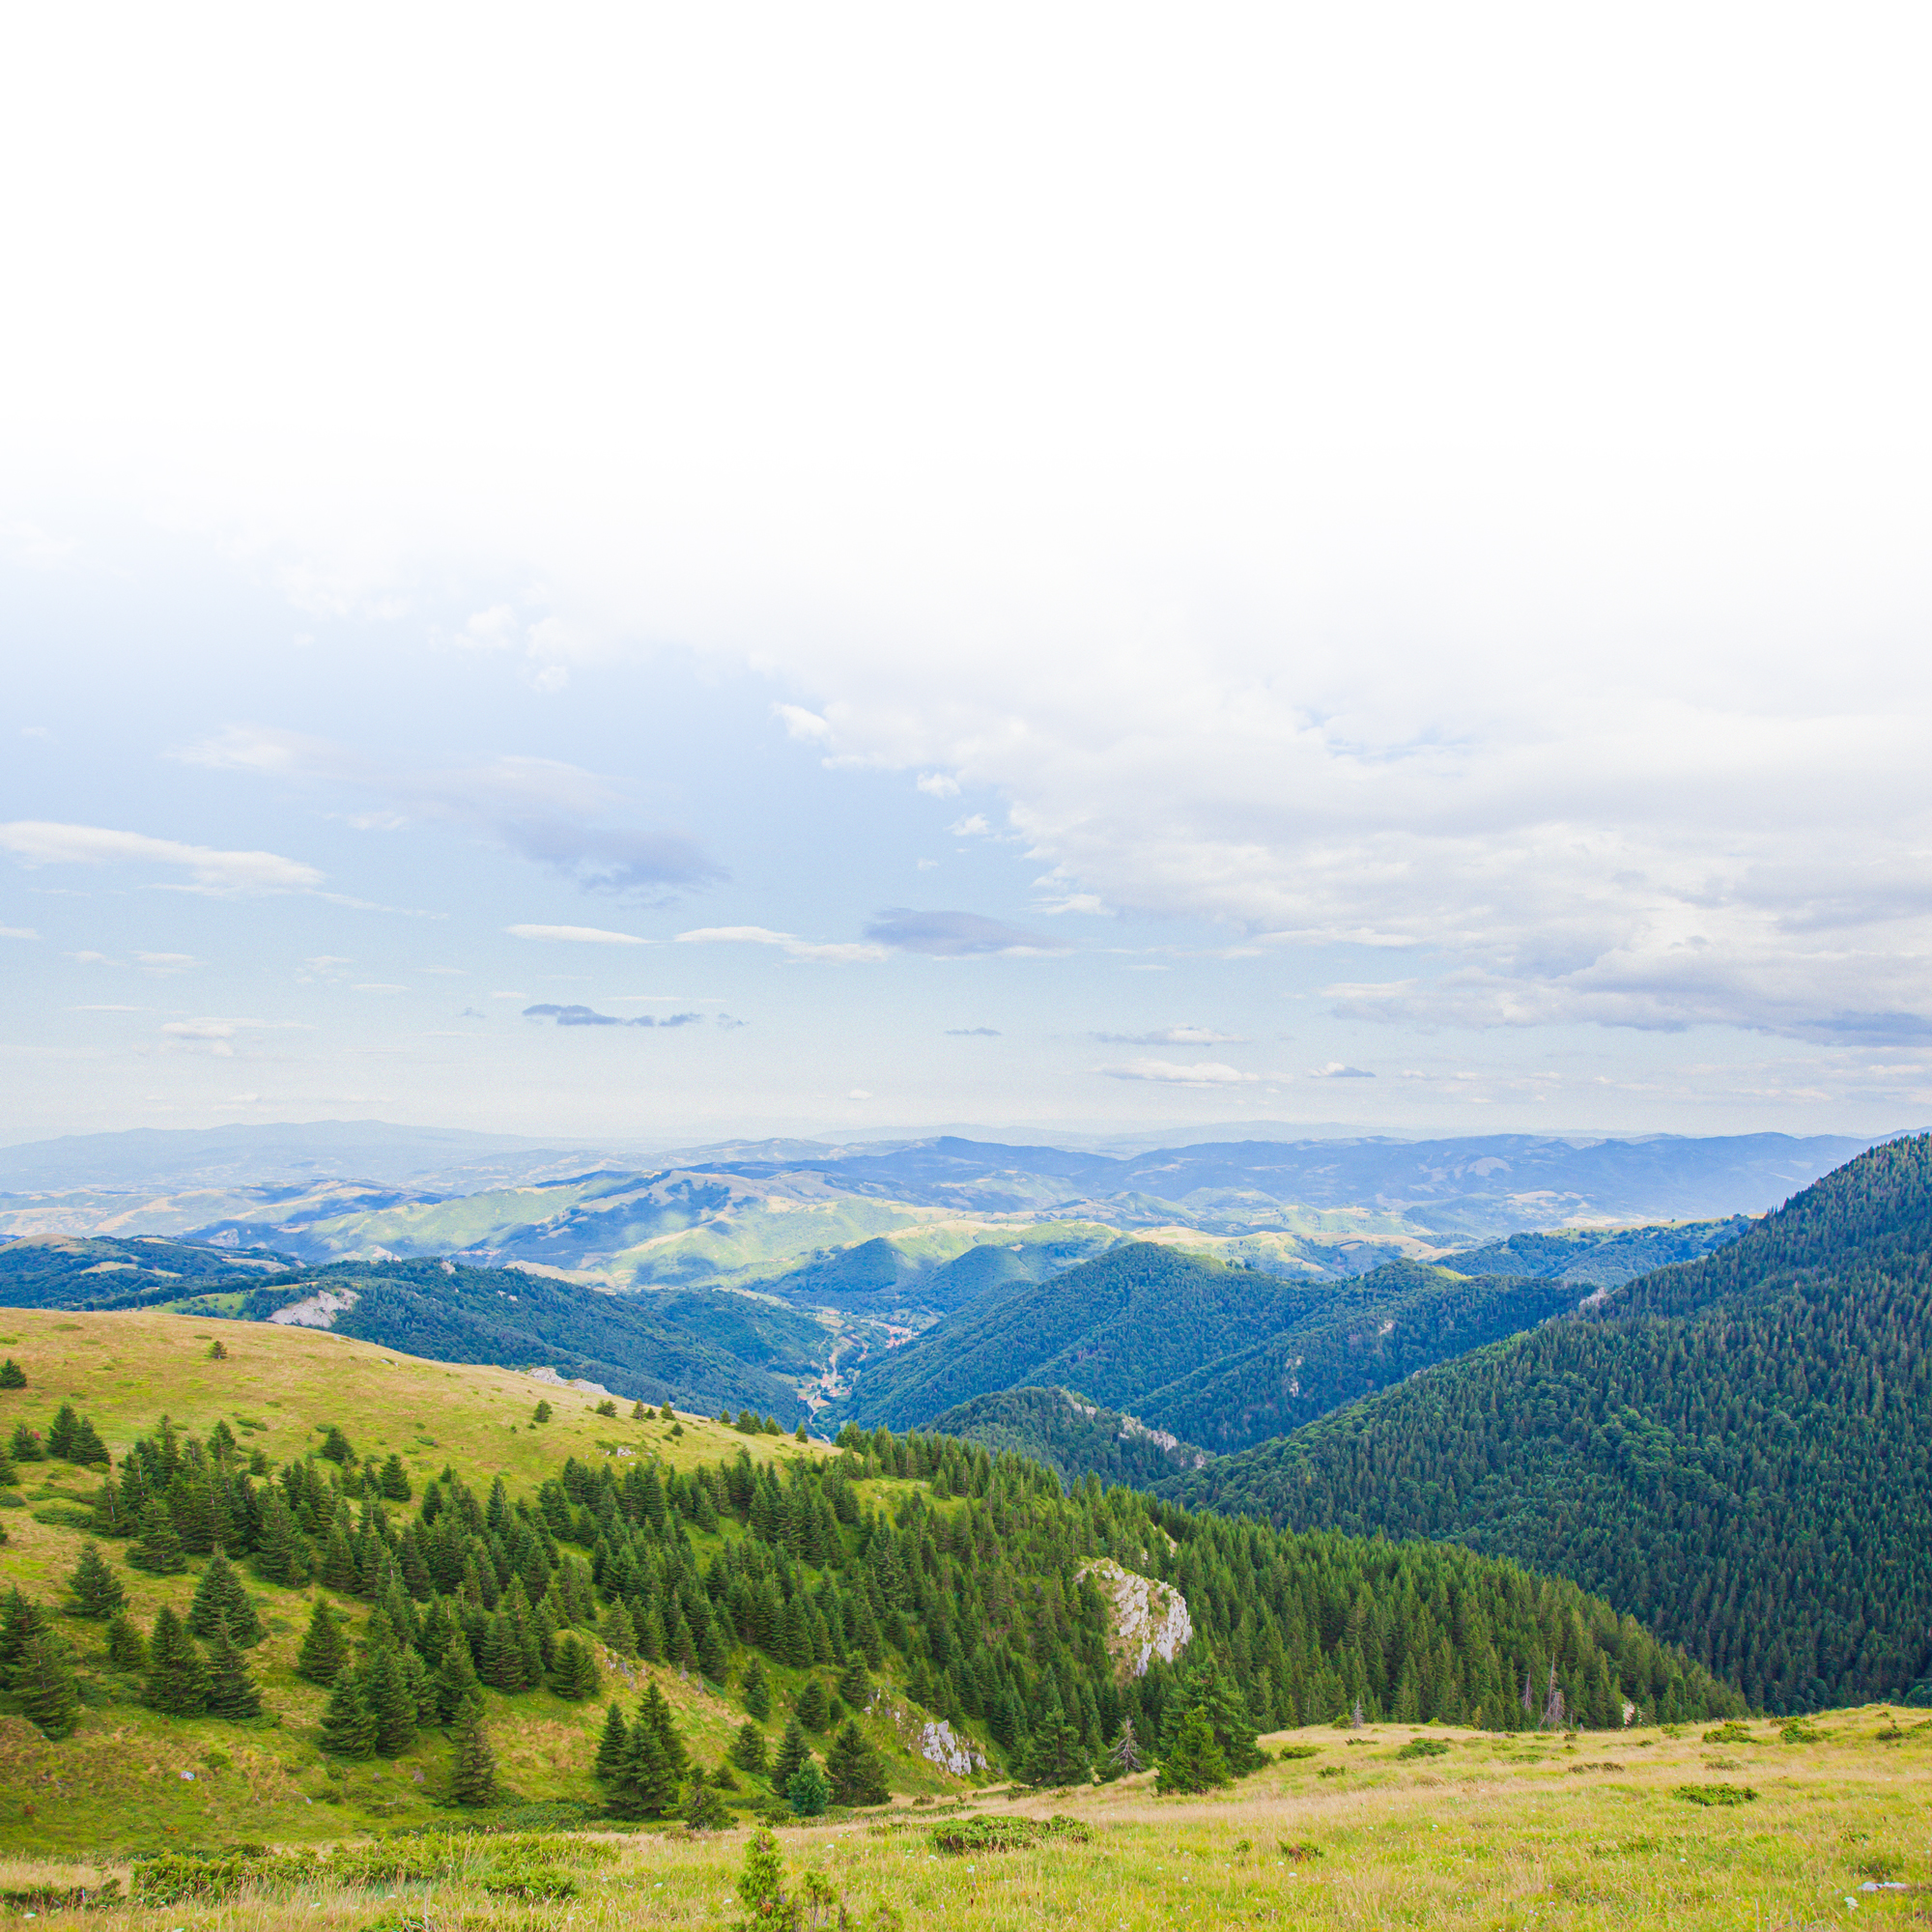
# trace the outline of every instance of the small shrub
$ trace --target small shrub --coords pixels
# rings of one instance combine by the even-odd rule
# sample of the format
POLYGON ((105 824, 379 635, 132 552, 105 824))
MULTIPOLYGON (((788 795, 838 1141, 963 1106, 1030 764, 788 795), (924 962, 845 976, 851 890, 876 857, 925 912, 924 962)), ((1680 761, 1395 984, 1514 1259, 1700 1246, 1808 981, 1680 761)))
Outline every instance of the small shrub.
POLYGON ((1752 1787, 1725 1783, 1701 1785, 1681 1785, 1675 1788, 1673 1795, 1686 1802, 1702 1806, 1734 1806, 1757 1801, 1758 1795, 1752 1787))
POLYGON ((1276 1754, 1281 1761, 1302 1760, 1312 1758, 1321 1754, 1321 1747, 1303 1745, 1290 1745, 1282 1747, 1276 1754))
POLYGON ((1807 1723, 1802 1719, 1794 1718, 1783 1725, 1779 1735, 1784 1743, 1793 1745, 1818 1743, 1824 1741, 1826 1734, 1821 1730, 1807 1723))
POLYGON ((1345 1775, 1346 1767, 1340 1764, 1321 1767, 1317 1775, 1323 1778, 1337 1777, 1345 1775))
POLYGON ((1706 1744, 1719 1745, 1748 1744, 1754 1742, 1752 1734, 1747 1726, 1735 1720, 1726 1721, 1704 1732, 1702 1741, 1706 1744))
POLYGON ((533 1861, 510 1861, 499 1863, 481 1876, 481 1888, 491 1895, 536 1900, 557 1900, 573 1898, 579 1894, 579 1885, 572 1875, 554 1865, 533 1861))
POLYGON ((1019 1816, 995 1814, 969 1818, 942 1825, 934 1830, 929 1842, 935 1851, 956 1855, 1026 1849, 1034 1845, 1059 1839, 1079 1843, 1089 1842, 1093 1833, 1086 1824, 1059 1813, 1044 1821, 1019 1816))
POLYGON ((1440 1741, 1422 1739, 1414 1739, 1401 1747, 1395 1754, 1397 1759, 1413 1759, 1437 1756, 1447 1754, 1449 1747, 1440 1741))
POLYGON ((1321 1848, 1313 1844, 1284 1840, 1278 1842, 1278 1852, 1282 1858, 1293 1862, 1303 1862, 1320 1859, 1323 1856, 1321 1848))

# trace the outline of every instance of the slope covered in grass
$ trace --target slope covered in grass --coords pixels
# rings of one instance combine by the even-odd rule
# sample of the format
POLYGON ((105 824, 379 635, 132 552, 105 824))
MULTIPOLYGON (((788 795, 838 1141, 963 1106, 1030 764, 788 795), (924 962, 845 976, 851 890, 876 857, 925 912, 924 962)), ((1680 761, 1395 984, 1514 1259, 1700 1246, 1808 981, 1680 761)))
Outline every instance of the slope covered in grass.
MULTIPOLYGON (((327 1333, 148 1315, 14 1314, 0 1346, 25 1369, 28 1385, 0 1393, 0 1421, 47 1436, 62 1402, 87 1416, 114 1460, 111 1466, 22 1461, 0 1551, 0 1583, 45 1606, 78 1658, 83 1702, 72 1735, 47 1741, 13 1700, 0 1711, 0 1838, 74 1846, 220 1836, 310 1838, 431 1816, 453 1796, 448 1709, 418 1704, 413 1738, 392 1755, 359 1759, 324 1747, 325 1690, 295 1674, 316 1600, 337 1605, 366 1670, 380 1652, 418 1668, 446 1707, 458 1644, 473 1665, 509 1807, 547 1803, 573 1819, 600 1812, 608 1796, 591 1775, 604 1697, 659 1686, 699 1768, 714 1771, 765 1679, 768 1749, 792 1715, 813 1723, 843 1697, 898 1790, 942 1790, 955 1781, 916 1748, 934 1723, 996 1766, 1030 1762, 1045 1734, 1074 1753, 1098 1750, 1125 1720, 1157 1740, 1165 1714, 1218 1680, 1255 1728, 1348 1710, 1523 1728, 1560 1704, 1573 1722, 1619 1724, 1626 1700, 1668 1716, 1737 1711, 1742 1700, 1576 1589, 1456 1550, 1305 1537, 1153 1507, 1145 1496, 1087 1482, 1067 1496, 1050 1470, 952 1440, 850 1433, 840 1450, 701 1421, 597 1413, 586 1401, 505 1371, 426 1363, 327 1333), (92 1535, 151 1637, 163 1605, 185 1614, 223 1542, 267 1634, 247 1655, 265 1710, 247 1722, 164 1716, 145 1700, 140 1673, 111 1663, 100 1620, 73 1614, 63 1590, 92 1535), (1175 1667, 1141 1651, 1119 1607, 1122 1576, 1179 1593, 1191 1631, 1175 1667), (568 1645, 586 1647, 603 1681, 596 1696, 562 1695, 568 1645), (170 1533, 184 1544, 185 1570, 158 1575, 128 1561, 170 1533)), ((772 1802, 771 1788, 747 1772, 724 1803, 772 1802)))
POLYGON ((1606 1296, 1586 1314, 1445 1366, 1316 1425, 1179 1479, 1176 1489, 1196 1505, 1250 1511, 1286 1525, 1448 1539, 1570 1576, 1666 1634, 1770 1706, 1793 1709, 1879 1695, 1932 1701, 1932 1137, 1876 1147, 1804 1191, 1735 1242, 1703 1259, 1652 1273, 1606 1296))

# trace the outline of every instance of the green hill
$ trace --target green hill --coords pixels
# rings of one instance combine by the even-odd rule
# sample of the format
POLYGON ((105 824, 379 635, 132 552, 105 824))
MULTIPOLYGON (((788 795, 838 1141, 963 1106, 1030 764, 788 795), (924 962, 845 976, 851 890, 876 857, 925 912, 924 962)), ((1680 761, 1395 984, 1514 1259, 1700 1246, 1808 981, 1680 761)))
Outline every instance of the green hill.
POLYGON ((1283 1278, 1147 1243, 1122 1243, 1096 1258, 1043 1281, 982 1296, 862 1374, 840 1413, 896 1428, 937 1426, 934 1418, 961 1403, 1014 1387, 1074 1386, 1094 1402, 1217 1453, 1245 1448, 1447 1357, 1521 1330, 1576 1306, 1578 1292, 1559 1281, 1463 1275, 1408 1262, 1394 1262, 1353 1278, 1283 1278))
POLYGON ((1019 1388, 974 1398, 931 1419, 931 1433, 966 1438, 997 1452, 1010 1452, 1049 1466, 1068 1488, 1089 1474, 1106 1483, 1143 1488, 1206 1463, 1208 1452, 1147 1426, 1137 1418, 1094 1406, 1064 1388, 1019 1388))
POLYGON ((1197 1506, 1248 1511, 1293 1527, 1448 1539, 1574 1577, 1741 1684, 1752 1700, 1785 1710, 1881 1695, 1932 1704, 1932 1137, 1882 1145, 1824 1179, 1716 1254, 1642 1277, 1569 1320, 1434 1370, 1326 1420, 1178 1480, 1174 1489, 1197 1506))
POLYGON ((145 1294, 183 1295, 218 1284, 226 1286, 285 1274, 297 1265, 290 1258, 265 1248, 238 1249, 147 1236, 128 1239, 66 1236, 31 1236, 0 1244, 0 1307, 58 1307, 97 1305, 145 1294))
POLYGON ((725 1752, 747 1722, 766 1751, 792 1717, 830 1763, 839 1699, 894 1789, 958 1790, 961 1776, 934 1760, 942 1721, 962 1773, 966 1750, 1049 1777, 1105 1744, 1125 1719, 1152 1742, 1169 1713, 1200 1707, 1244 1758, 1249 1731, 1348 1711, 1518 1730, 1563 1722, 1619 1728, 1627 1700, 1658 1719, 1741 1713, 1742 1698, 1574 1586, 1440 1545, 1371 1543, 1196 1515, 1088 1481, 1066 1495, 1049 1469, 956 1440, 848 1431, 839 1451, 684 1416, 612 1414, 504 1370, 418 1361, 332 1333, 149 1314, 13 1313, 1 1343, 26 1385, 0 1388, 0 1424, 79 1456, 96 1436, 112 1463, 20 1459, 1 1547, 0 1844, 83 1852, 242 1840, 310 1841, 431 1821, 455 1801, 457 1735, 476 1711, 503 1789, 486 1814, 555 1824, 696 1801, 689 1783, 640 1758, 600 1784, 592 1765, 611 1694, 629 1724, 663 1698, 675 1738, 727 1811, 777 1803, 766 1776, 725 1752), (163 1632, 162 1609, 189 1618, 218 1600, 241 1657, 207 1639, 217 1685, 254 1687, 260 1715, 167 1715, 193 1659, 163 1632), (87 1610, 73 1581, 92 1539, 140 1637, 176 1658, 167 1675, 127 1662, 124 1631, 87 1610), (342 1622, 349 1674, 332 1690, 300 1674, 320 1601, 342 1622), (66 1653, 77 1665, 79 1707, 49 1714, 45 1681, 66 1653), (358 1699, 382 1719, 377 1744, 356 1730, 358 1699), (1161 1628, 1177 1663, 1149 1651, 1161 1628))
POLYGON ((1441 1257, 1441 1264, 1463 1274, 1533 1276, 1563 1279, 1590 1289, 1612 1288, 1662 1266, 1701 1257, 1742 1236, 1752 1226, 1749 1216, 1739 1215, 1720 1220, 1608 1230, 1577 1230, 1517 1234, 1476 1249, 1441 1257))

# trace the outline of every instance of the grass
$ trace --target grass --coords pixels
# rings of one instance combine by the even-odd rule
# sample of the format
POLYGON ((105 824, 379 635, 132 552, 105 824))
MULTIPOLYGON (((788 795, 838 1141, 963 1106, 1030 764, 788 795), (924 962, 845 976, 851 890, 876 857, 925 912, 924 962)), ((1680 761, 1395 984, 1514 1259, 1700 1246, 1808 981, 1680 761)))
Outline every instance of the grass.
MULTIPOLYGON (((1752 1726, 1753 1806, 1712 1810, 1683 1804, 1673 1787, 1702 1781, 1699 1741, 1649 1732, 1554 1742, 1531 1763, 1485 1734, 1430 1728, 1449 1749, 1422 1770, 1395 1755, 1411 1734, 1384 1727, 1352 1751, 1346 1784, 1318 1781, 1317 1767, 1343 1748, 1335 1732, 1282 1734, 1268 1743, 1316 1746, 1318 1757, 1275 1763, 1228 1793, 1205 1799, 1157 1799, 1146 1775, 1109 1787, 975 1800, 966 1815, 1076 1820, 1088 1833, 1052 1832, 1020 1848, 947 1855, 934 1846, 936 1821, 914 1805, 779 1833, 793 1884, 816 1870, 842 1895, 854 1925, 1009 1932, 1074 1924, 1107 1932, 1222 1926, 1568 1928, 1796 1928, 1847 1922, 1923 1923, 1932 1884, 1923 1826, 1932 1786, 1932 1728, 1890 1747, 1876 1742, 1882 1712, 1831 1713, 1821 1744, 1786 1747, 1770 1726, 1752 1726), (1912 1883, 1918 1891, 1859 1891, 1881 1880, 1912 1883)), ((605 1932, 605 1927, 721 1928, 739 1915, 732 1889, 747 1833, 702 1837, 655 1830, 603 1837, 615 1859, 588 1865, 568 1857, 579 1896, 551 1906, 491 1893, 475 1879, 414 1887, 317 1885, 218 1904, 42 1911, 38 1932, 109 1923, 132 1932, 352 1932, 412 1921, 449 1932, 605 1932)), ((16 1860, 0 1867, 0 1892, 130 1879, 123 1863, 16 1860)))
MULTIPOLYGON (((1706 1741, 1700 1729, 1507 1738, 1436 1726, 1306 1730, 1266 1739, 1278 1760, 1229 1791, 1203 1799, 1159 1799, 1149 1776, 1073 1792, 977 1791, 899 1752, 893 1807, 780 1832, 793 1882, 818 1871, 861 1926, 1162 1932, 1182 1927, 1754 1928, 1932 1921, 1932 1717, 1861 1709, 1784 1727, 1761 1719, 1706 1741), (1058 1813, 1087 1832, 969 1832, 952 1855, 934 1845, 935 1827, 1019 1816, 1043 1828, 1058 1813), (1679 1792, 1748 1785, 1753 1803, 1700 1804, 1679 1792), (1859 1886, 1902 1881, 1921 1890, 1862 1892, 1859 1886)), ((61 1893, 131 1879, 129 1856, 166 1849, 351 1844, 397 1828, 447 1827, 448 1742, 432 1732, 400 1760, 329 1767, 314 1745, 321 1693, 291 1674, 307 1597, 252 1584, 271 1631, 253 1658, 269 1714, 253 1725, 160 1719, 100 1670, 99 1627, 62 1620, 104 1690, 71 1740, 49 1745, 19 1717, 0 1717, 0 1913, 36 1913, 35 1932, 614 1932, 622 1928, 721 1928, 741 1916, 732 1891, 747 1833, 595 1832, 610 1861, 565 1856, 578 1895, 549 1903, 487 1889, 486 1861, 433 1886, 309 1884, 212 1904, 61 1906, 61 1893)), ((326 1334, 140 1314, 106 1316, 0 1311, 0 1349, 28 1368, 29 1389, 0 1393, 0 1430, 46 1424, 61 1400, 75 1400, 118 1453, 165 1409, 199 1434, 220 1417, 279 1463, 339 1422, 364 1456, 400 1451, 417 1482, 449 1462, 479 1487, 498 1472, 521 1491, 573 1452, 587 1460, 628 1449, 681 1466, 736 1453, 783 1457, 823 1451, 686 1416, 681 1427, 597 1417, 593 1399, 501 1370, 424 1363, 326 1334), (556 1413, 541 1430, 526 1426, 540 1396, 556 1413), (230 1357, 207 1359, 217 1334, 230 1357)), ((492 1823, 553 1829, 591 1790, 585 1775, 603 1707, 490 1693, 490 1727, 509 1799, 492 1823)), ((6 1510, 0 1578, 50 1600, 79 1552, 81 1532, 48 1517, 94 1487, 94 1474, 48 1463, 22 1466, 23 1506, 6 1510)), ((653 1669, 699 1759, 715 1764, 744 1712, 666 1669, 653 1669)), ((105 1546, 144 1623, 163 1599, 185 1608, 196 1576, 156 1579, 128 1568, 105 1546)), ((775 1669, 774 1737, 803 1675, 775 1669)), ((649 1666, 630 1662, 631 1685, 606 1681, 629 1702, 649 1666)))

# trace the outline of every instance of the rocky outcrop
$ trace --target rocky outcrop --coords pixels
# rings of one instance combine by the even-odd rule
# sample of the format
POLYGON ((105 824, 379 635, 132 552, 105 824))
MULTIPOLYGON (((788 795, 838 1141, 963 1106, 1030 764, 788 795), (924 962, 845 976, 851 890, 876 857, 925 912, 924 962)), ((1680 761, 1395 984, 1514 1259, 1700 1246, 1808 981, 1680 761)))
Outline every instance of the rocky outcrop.
POLYGON ((955 1733, 946 1720, 932 1720, 923 1724, 917 1739, 916 1747, 920 1754, 936 1766, 961 1778, 988 1768, 986 1758, 969 1740, 955 1733))
POLYGON ((1111 1559, 1100 1558, 1084 1565, 1080 1575, 1092 1577, 1109 1604, 1109 1648, 1122 1676, 1143 1676, 1155 1656, 1171 1663, 1194 1635, 1185 1599, 1171 1585, 1125 1569, 1111 1559))
POLYGON ((359 1297, 355 1290, 321 1290, 312 1295, 271 1313, 267 1320, 271 1323, 324 1329, 332 1328, 336 1316, 353 1308, 359 1297))

